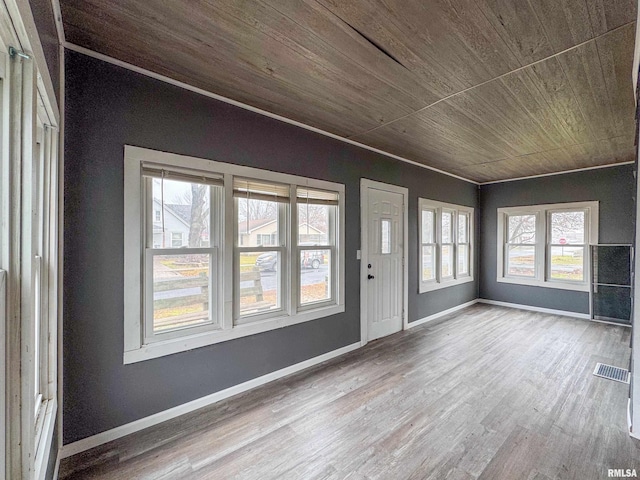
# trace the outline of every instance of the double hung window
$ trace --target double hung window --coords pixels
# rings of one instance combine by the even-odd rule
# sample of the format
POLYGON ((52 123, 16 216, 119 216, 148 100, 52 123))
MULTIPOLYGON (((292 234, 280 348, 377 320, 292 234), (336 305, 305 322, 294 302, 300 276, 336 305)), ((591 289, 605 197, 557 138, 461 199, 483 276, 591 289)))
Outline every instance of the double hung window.
POLYGON ((235 214, 238 231, 248 232, 251 240, 251 232, 266 231, 270 233, 255 233, 255 242, 250 242, 245 246, 240 246, 237 234, 234 259, 236 266, 236 309, 235 322, 239 324, 254 321, 277 312, 282 312, 286 305, 286 275, 282 274, 287 265, 287 233, 289 229, 288 220, 290 209, 290 185, 243 178, 234 178, 233 191, 235 202, 235 214))
POLYGON ((573 290, 588 291, 588 275, 589 267, 587 251, 588 245, 598 243, 598 202, 580 202, 575 203, 502 208, 498 209, 498 274, 497 281, 501 282, 540 286, 573 290))
POLYGON ((211 227, 219 217, 222 177, 194 171, 167 168, 152 164, 142 164, 144 198, 144 266, 143 283, 145 288, 144 323, 144 343, 152 343, 179 337, 187 330, 190 334, 216 328, 219 323, 219 315, 215 307, 218 303, 218 290, 219 238, 216 231, 211 235, 211 227), (153 211, 160 211, 161 224, 154 221, 158 216, 153 211))
POLYGON ((473 281, 472 269, 473 261, 473 208, 439 202, 420 198, 419 203, 419 224, 420 262, 419 266, 420 278, 420 293, 462 283, 473 281))
POLYGON ((127 146, 125 152, 125 363, 140 361, 327 316, 344 311, 344 185, 127 146))
POLYGON ((336 191, 317 190, 299 186, 296 191, 297 215, 297 251, 296 255, 297 265, 297 304, 299 309, 310 308, 320 305, 331 303, 335 297, 335 260, 337 256, 337 222, 339 195, 336 191))

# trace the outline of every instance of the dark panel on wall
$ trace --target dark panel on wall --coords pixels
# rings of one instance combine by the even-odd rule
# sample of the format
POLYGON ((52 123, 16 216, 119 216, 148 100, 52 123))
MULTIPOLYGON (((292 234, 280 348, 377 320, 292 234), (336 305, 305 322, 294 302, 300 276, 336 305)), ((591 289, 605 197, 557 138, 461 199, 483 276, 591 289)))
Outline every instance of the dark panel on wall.
MULTIPOLYGON (((356 250, 360 248, 359 181, 363 177, 410 188, 409 215, 409 265, 417 265, 417 197, 422 196, 442 201, 477 207, 477 186, 385 157, 125 70, 68 50, 66 57, 66 83, 64 321, 64 443, 69 443, 124 424, 353 343, 360 341, 359 272, 356 250), (328 180, 346 184, 346 313, 257 335, 131 365, 123 366, 123 150, 125 144, 328 180)), ((415 320, 477 298, 477 282, 418 296, 417 268, 409 268, 409 320, 415 320)))
POLYGON ((589 313, 589 293, 564 290, 497 283, 497 208, 504 207, 586 201, 599 201, 599 243, 616 243, 629 244, 633 242, 634 185, 633 164, 620 166, 481 186, 481 203, 480 298, 581 313, 589 313))
POLYGON ((59 104, 60 67, 60 58, 59 45, 52 2, 49 0, 30 0, 30 4, 36 27, 38 32, 53 85, 56 98, 59 104))

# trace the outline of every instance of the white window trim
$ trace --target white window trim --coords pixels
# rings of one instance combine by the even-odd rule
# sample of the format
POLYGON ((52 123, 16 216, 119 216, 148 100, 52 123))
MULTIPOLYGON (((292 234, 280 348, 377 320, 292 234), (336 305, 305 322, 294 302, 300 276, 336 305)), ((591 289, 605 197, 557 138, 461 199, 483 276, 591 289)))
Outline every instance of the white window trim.
POLYGON ((474 242, 475 238, 475 225, 474 208, 431 200, 423 198, 418 198, 418 231, 419 235, 418 252, 418 267, 419 293, 424 293, 440 289, 467 283, 474 281, 475 248, 474 242), (435 210, 435 239, 436 275, 435 279, 423 282, 421 273, 422 267, 422 214, 424 210, 435 210), (452 277, 443 278, 441 268, 441 255, 442 241, 441 214, 443 210, 453 211, 452 225, 453 245, 454 251, 452 268, 454 273, 452 277), (458 235, 458 213, 468 214, 469 218, 468 230, 469 234, 469 274, 458 275, 458 261, 457 257, 458 235))
MULTIPOLYGON (((142 361, 297 324, 344 312, 345 286, 345 228, 344 185, 331 182, 208 160, 152 150, 126 145, 124 149, 124 350, 123 360, 125 364, 142 361), (222 316, 219 329, 188 335, 147 344, 143 344, 142 327, 143 290, 142 275, 143 257, 142 186, 141 165, 144 161, 174 167, 179 167, 222 174, 225 182, 221 208, 223 219, 220 252, 221 304, 222 316), (252 178, 298 186, 338 192, 339 196, 334 268, 336 268, 333 303, 301 308, 289 300, 288 307, 271 317, 249 323, 234 325, 234 244, 235 214, 233 206, 233 176, 252 178)), ((291 251, 296 251, 297 239, 292 238, 297 229, 290 229, 288 244, 291 251)), ((295 281, 295 270, 292 269, 291 282, 295 281)))
POLYGON ((588 201, 584 202, 577 202, 497 208, 497 282, 521 285, 576 291, 589 292, 590 263, 589 252, 589 246, 598 243, 599 208, 599 201, 588 201), (583 282, 567 281, 547 279, 548 266, 547 262, 549 213, 553 211, 582 210, 587 210, 586 220, 587 224, 585 243, 585 278, 583 282), (536 241, 535 245, 536 259, 536 278, 525 278, 505 275, 504 249, 505 241, 505 215, 517 215, 519 214, 533 214, 537 215, 536 224, 536 241))
POLYGON ((0 350, 8 374, 1 388, 6 417, 13 422, 0 422, 1 443, 0 477, 40 479, 45 478, 58 410, 58 365, 59 249, 59 189, 58 126, 60 118, 48 71, 39 42, 26 32, 35 30, 28 3, 9 0, 0 7, 0 19, 7 28, 0 29, 0 65, 2 117, 0 128, 4 140, 0 160, 0 213, 3 225, 0 234, 0 272, 4 272, 4 293, 10 293, 0 319, 3 346, 0 350), (8 54, 10 45, 25 55, 11 60, 8 54), (35 153, 41 155, 34 163, 35 153))

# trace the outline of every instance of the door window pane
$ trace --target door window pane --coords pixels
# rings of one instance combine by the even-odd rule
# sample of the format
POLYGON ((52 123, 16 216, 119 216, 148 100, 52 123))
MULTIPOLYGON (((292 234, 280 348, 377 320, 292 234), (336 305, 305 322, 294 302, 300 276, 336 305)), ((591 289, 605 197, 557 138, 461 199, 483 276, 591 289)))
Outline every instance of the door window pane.
POLYGON ((510 215, 508 218, 508 234, 507 243, 516 244, 535 244, 536 238, 536 215, 510 215))
POLYGON ((422 210, 422 243, 435 243, 435 212, 432 210, 422 210))
POLYGON ((188 255, 154 255, 153 260, 153 333, 157 334, 182 328, 195 326, 210 323, 209 306, 210 254, 190 254, 188 255))
POLYGON ((281 289, 280 285, 281 259, 280 252, 275 251, 267 252, 240 252, 239 257, 239 291, 240 301, 239 310, 241 315, 246 315, 266 312, 272 310, 279 309, 281 305, 281 289))
POLYGON ((331 275, 331 250, 326 249, 324 250, 302 250, 300 253, 300 276, 299 280, 300 290, 300 304, 302 305, 331 299, 331 287, 330 283, 331 275))
POLYGON ((528 277, 535 277, 535 245, 515 246, 509 245, 507 249, 507 274, 510 275, 528 277))
POLYGON ((560 280, 584 281, 584 247, 564 246, 551 246, 550 273, 550 278, 560 280))
POLYGON ((200 248, 209 246, 210 226, 210 208, 211 186, 185 181, 153 178, 152 199, 154 205, 153 210, 157 209, 153 224, 153 248, 183 247, 200 248))
POLYGON ((458 247, 458 259, 457 271, 458 275, 469 275, 469 245, 464 244, 460 244, 458 247))
POLYGON ((442 277, 449 277, 453 276, 453 263, 454 265, 453 256, 453 245, 442 245, 441 251, 442 253, 442 277))
POLYGON ((391 220, 387 219, 381 219, 381 254, 391 254, 391 220))
POLYGON ((452 230, 453 225, 452 222, 452 212, 443 211, 441 216, 442 220, 442 243, 452 243, 452 237, 453 239, 452 230))
POLYGON ((551 243, 563 245, 566 244, 584 244, 585 234, 585 211, 574 211, 572 212, 553 212, 550 214, 551 234, 551 243))
POLYGON ((427 246, 422 246, 422 280, 427 281, 435 279, 436 270, 435 267, 435 246, 431 245, 427 246))

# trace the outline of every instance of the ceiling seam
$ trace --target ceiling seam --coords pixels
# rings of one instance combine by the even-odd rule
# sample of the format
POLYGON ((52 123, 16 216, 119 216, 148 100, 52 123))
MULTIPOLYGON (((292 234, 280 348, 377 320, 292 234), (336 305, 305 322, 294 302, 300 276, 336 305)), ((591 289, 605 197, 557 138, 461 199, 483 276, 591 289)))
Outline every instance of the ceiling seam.
POLYGON ((561 55, 595 41, 599 38, 635 23, 635 21, 631 21, 597 36, 561 51, 548 56, 544 58, 510 71, 478 84, 442 98, 420 109, 399 118, 365 131, 350 136, 347 138, 357 138, 368 134, 381 128, 386 127, 394 123, 415 115, 457 96, 495 81, 512 74, 561 55))

